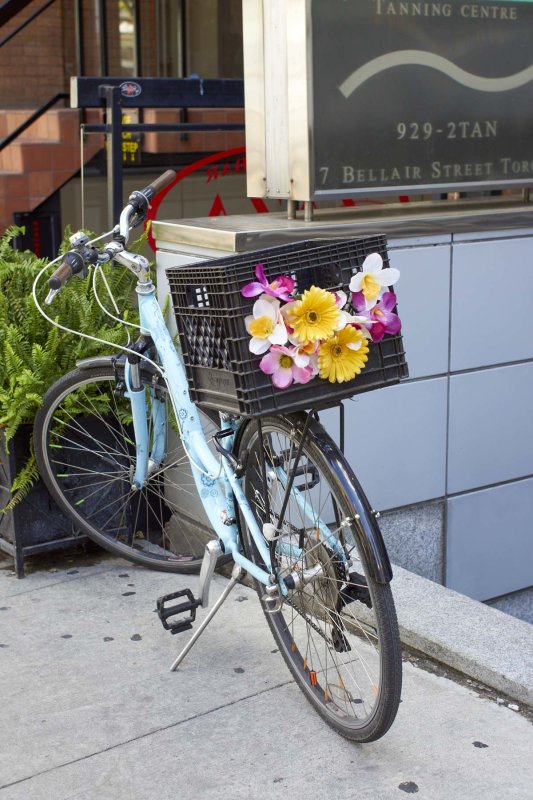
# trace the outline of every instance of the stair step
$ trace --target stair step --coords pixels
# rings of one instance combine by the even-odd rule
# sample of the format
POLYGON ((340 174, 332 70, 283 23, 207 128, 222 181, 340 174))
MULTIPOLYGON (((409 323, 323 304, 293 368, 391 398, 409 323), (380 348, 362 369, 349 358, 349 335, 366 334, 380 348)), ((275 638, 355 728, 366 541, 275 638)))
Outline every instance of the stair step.
MULTIPOLYGON (((73 143, 79 140, 79 132, 80 114, 78 109, 57 108, 59 109, 51 109, 34 122, 18 136, 20 140, 36 139, 59 141, 73 143)), ((0 135, 2 139, 23 124, 33 113, 35 109, 18 110, 14 111, 9 109, 0 114, 0 135)))
POLYGON ((80 151, 78 145, 39 139, 32 139, 13 142, 0 153, 0 169, 15 172, 34 172, 60 170, 69 170, 76 171, 80 166, 80 151))
MULTIPOLYGON (((16 211, 31 211, 69 180, 80 168, 80 149, 79 136, 80 114, 78 109, 54 108, 47 112, 14 141, 0 152, 0 233, 12 223, 12 214, 16 211)), ((34 109, 0 109, 0 139, 4 138, 32 115, 34 109)), ((91 135, 84 144, 84 160, 88 161, 102 146, 103 136, 91 135)), ((87 112, 87 121, 99 122, 102 114, 98 108, 87 112)))

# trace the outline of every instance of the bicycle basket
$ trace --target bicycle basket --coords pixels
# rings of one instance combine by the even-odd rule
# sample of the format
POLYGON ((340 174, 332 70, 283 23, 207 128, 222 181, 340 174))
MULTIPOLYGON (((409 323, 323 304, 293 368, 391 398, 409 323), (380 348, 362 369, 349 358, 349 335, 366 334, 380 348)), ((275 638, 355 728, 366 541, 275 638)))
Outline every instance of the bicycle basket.
POLYGON ((397 383, 408 374, 401 335, 386 335, 380 343, 371 343, 366 366, 358 376, 346 383, 331 383, 316 376, 306 384, 293 384, 285 389, 277 389, 259 367, 260 357, 249 351, 250 336, 245 327, 245 317, 251 313, 255 299, 241 296, 241 288, 254 279, 256 264, 262 263, 269 280, 279 275, 292 276, 299 294, 313 285, 329 290, 347 290, 352 274, 361 269, 365 256, 377 251, 388 266, 385 235, 375 235, 355 239, 307 241, 172 268, 167 271, 183 357, 192 400, 199 405, 245 416, 254 416, 328 406, 359 393, 397 383))

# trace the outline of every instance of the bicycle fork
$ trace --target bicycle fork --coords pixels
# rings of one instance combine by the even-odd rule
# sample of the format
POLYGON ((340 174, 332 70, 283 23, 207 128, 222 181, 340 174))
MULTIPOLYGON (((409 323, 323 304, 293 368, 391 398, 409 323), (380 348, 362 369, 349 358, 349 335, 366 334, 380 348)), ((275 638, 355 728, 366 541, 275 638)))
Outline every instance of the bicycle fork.
POLYGON ((165 453, 167 430, 167 416, 165 403, 157 397, 156 388, 151 389, 152 395, 150 405, 150 427, 147 418, 147 408, 145 387, 142 382, 139 367, 140 357, 129 354, 125 370, 126 396, 131 402, 136 453, 135 468, 131 478, 131 485, 133 490, 139 490, 143 488, 147 479, 162 463, 165 453))

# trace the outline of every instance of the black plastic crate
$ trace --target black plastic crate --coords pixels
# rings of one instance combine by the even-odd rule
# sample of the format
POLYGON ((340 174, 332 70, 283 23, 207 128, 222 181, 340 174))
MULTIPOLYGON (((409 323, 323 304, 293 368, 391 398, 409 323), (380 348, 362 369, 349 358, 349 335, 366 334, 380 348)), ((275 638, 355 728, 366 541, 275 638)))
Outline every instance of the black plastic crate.
POLYGON ((401 335, 387 336, 379 343, 369 343, 368 361, 361 373, 350 382, 337 384, 316 377, 306 384, 293 384, 285 389, 277 389, 258 366, 262 356, 253 355, 249 349, 250 336, 245 327, 245 317, 251 313, 256 298, 246 298, 241 295, 241 288, 255 279, 256 264, 262 263, 269 282, 279 275, 291 276, 296 282, 295 289, 299 294, 313 285, 329 290, 347 289, 353 274, 361 269, 364 260, 370 253, 377 252, 383 257, 384 267, 389 266, 385 235, 374 235, 355 239, 306 241, 174 268, 167 270, 184 362, 192 400, 202 406, 247 416, 260 416, 273 412, 287 412, 328 406, 359 393, 397 383, 408 374, 401 335))

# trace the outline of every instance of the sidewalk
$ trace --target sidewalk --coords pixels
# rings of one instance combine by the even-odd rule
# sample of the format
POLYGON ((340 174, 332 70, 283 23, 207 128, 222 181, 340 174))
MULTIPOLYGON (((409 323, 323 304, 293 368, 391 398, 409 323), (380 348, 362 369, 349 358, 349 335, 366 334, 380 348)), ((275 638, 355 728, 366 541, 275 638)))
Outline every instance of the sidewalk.
MULTIPOLYGON (((167 576, 137 568, 124 561, 105 558, 89 567, 82 558, 55 572, 37 571, 20 581, 0 568, 0 678, 2 705, 0 720, 0 800, 251 800, 299 797, 309 800, 387 800, 413 793, 429 800, 527 800, 533 784, 533 726, 517 712, 479 696, 470 689, 405 663, 403 699, 395 725, 381 741, 369 745, 355 746, 336 735, 314 713, 292 681, 270 635, 254 592, 239 586, 176 674, 168 669, 188 634, 172 637, 163 630, 154 611, 156 596, 197 582, 195 577, 167 576)), ((227 581, 218 575, 212 585, 212 600, 220 593, 227 581)))

